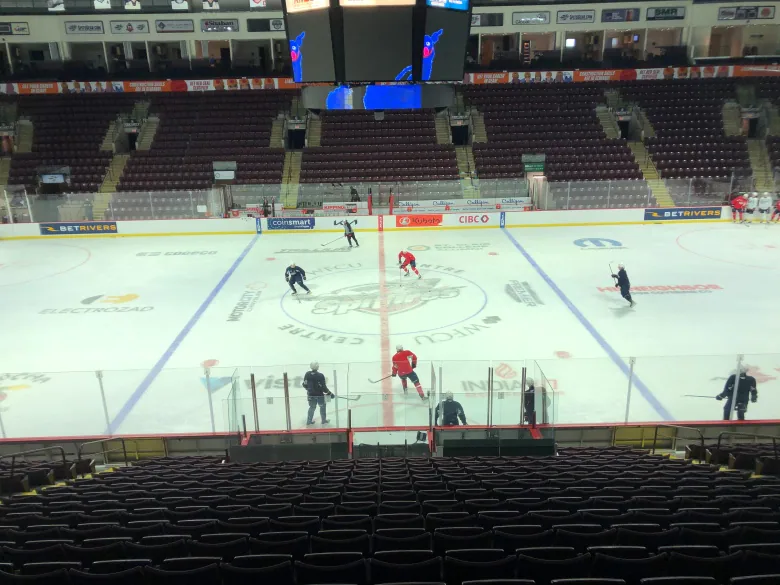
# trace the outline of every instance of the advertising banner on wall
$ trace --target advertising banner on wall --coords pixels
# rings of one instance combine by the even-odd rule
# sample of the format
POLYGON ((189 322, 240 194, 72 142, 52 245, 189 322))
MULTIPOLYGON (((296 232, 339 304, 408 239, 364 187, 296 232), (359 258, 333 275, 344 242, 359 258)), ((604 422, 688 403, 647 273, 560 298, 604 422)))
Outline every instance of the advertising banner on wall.
POLYGON ((111 8, 111 0, 93 0, 93 6, 95 10, 107 10, 111 8))
POLYGON ((641 12, 639 8, 622 8, 618 9, 603 9, 601 12, 601 22, 636 22, 641 20, 641 12))
POLYGON ((0 22, 0 36, 22 36, 30 34, 30 28, 28 22, 0 22))
POLYGON ((128 10, 138 11, 142 9, 141 0, 124 0, 124 10, 128 10))
POLYGON ((512 12, 512 25, 545 25, 550 23, 550 11, 544 11, 528 12, 525 11, 521 12, 512 12))
POLYGON ((155 20, 155 26, 157 33, 190 33, 194 32, 194 20, 155 20))
POLYGON ((596 22, 595 10, 565 10, 557 12, 557 24, 583 24, 596 22))
POLYGON ((133 20, 131 21, 110 21, 110 29, 113 34, 149 34, 149 25, 148 21, 143 20, 133 20))
POLYGON ((102 21, 65 21, 65 30, 66 34, 105 34, 103 23, 102 21))
POLYGON ((718 20, 761 20, 774 19, 775 15, 775 6, 743 6, 721 7, 718 11, 718 20))
POLYGON ((190 9, 190 6, 188 0, 171 0, 171 10, 177 10, 186 11, 190 9))
POLYGON ((681 20, 685 19, 686 13, 686 8, 682 5, 677 7, 647 8, 646 19, 650 21, 669 20, 681 20))

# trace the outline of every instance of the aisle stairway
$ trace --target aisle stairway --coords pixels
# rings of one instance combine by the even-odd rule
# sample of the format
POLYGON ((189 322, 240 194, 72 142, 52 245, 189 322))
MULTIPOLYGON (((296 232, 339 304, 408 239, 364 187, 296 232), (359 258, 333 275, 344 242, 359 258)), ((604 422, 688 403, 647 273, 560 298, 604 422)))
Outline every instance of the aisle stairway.
POLYGON ((621 137, 617 120, 610 110, 605 105, 601 105, 596 108, 596 112, 607 139, 617 139, 621 137))
POLYGON ((770 100, 764 100, 768 118, 768 127, 769 125, 768 133, 773 136, 780 136, 780 113, 778 110, 777 105, 770 100))
POLYGON ((307 147, 317 147, 321 146, 322 127, 322 123, 320 119, 311 118, 309 122, 307 134, 307 147))
POLYGON ((651 138, 656 136, 655 131, 647 116, 646 112, 642 108, 638 108, 638 120, 641 128, 644 132, 644 138, 651 138))
POLYGON ((272 148, 284 148, 284 142, 285 118, 277 118, 273 120, 269 146, 272 148))
POLYGON ((750 161, 754 179, 754 187, 758 192, 775 190, 774 179, 772 168, 765 142, 760 139, 752 139, 747 141, 750 161))
POLYGON ((114 141, 115 135, 117 128, 117 120, 112 120, 109 126, 101 144, 100 149, 101 151, 105 151, 112 152, 114 149, 114 141))
POLYGON ((472 143, 483 143, 488 141, 488 138, 483 114, 474 108, 472 111, 472 143))
POLYGON ((93 219, 96 221, 100 221, 106 219, 106 215, 109 209, 113 197, 113 193, 107 192, 100 192, 95 194, 93 206, 93 219))
POLYGON ((0 160, 0 191, 2 191, 8 183, 11 161, 11 157, 2 157, 0 160))
POLYGON ((281 200, 284 207, 295 209, 297 205, 299 190, 299 184, 301 171, 302 151, 287 151, 285 155, 282 184, 281 200))
POLYGON ((732 101, 728 101, 723 104, 722 113, 725 136, 742 136, 742 125, 741 108, 738 103, 732 101))
POLYGON ((437 143, 442 145, 451 144, 452 142, 449 120, 448 116, 436 116, 435 121, 436 137, 437 143))
MULTIPOLYGON (((122 154, 116 154, 112 159, 109 169, 104 178, 99 190, 100 193, 114 193, 119 182, 125 167, 130 158, 129 154, 124 153, 122 154)), ((95 213, 97 214, 97 209, 95 209, 95 213)))
POLYGON ((136 150, 143 151, 148 151, 151 147, 160 123, 160 118, 156 116, 152 116, 147 118, 142 127, 136 143, 136 150))
POLYGON ((31 120, 18 120, 18 133, 16 137, 16 147, 15 152, 20 153, 28 153, 32 152, 32 148, 34 129, 33 124, 31 120))
POLYGON ((674 207, 675 204, 664 182, 660 177, 654 164, 644 144, 640 141, 630 141, 628 144, 634 155, 636 161, 656 200, 659 207, 674 207))

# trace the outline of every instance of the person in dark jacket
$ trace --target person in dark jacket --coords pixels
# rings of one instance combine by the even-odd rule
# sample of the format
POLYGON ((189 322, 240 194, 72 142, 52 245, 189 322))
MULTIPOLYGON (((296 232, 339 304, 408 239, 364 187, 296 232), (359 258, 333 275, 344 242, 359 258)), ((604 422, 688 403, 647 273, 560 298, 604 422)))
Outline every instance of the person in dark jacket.
POLYGON ((748 408, 748 399, 753 403, 757 402, 757 386, 756 379, 752 376, 748 375, 744 367, 739 373, 739 377, 735 374, 730 375, 725 385, 724 390, 715 398, 720 401, 726 398, 726 403, 724 406, 724 416, 723 420, 730 420, 730 416, 733 403, 735 385, 737 389, 735 409, 737 413, 738 420, 745 420, 745 414, 748 408))
POLYGON ((616 286, 620 288, 621 296, 630 303, 630 307, 634 307, 635 303, 632 299, 630 292, 630 282, 628 278, 627 273, 623 264, 618 264, 618 274, 612 274, 612 276, 616 281, 616 286))
POLYGON ((307 391, 309 406, 306 425, 314 425, 313 419, 315 410, 319 406, 320 415, 322 424, 327 424, 329 421, 326 415, 326 409, 325 394, 332 397, 335 395, 327 388, 325 378, 323 374, 319 372, 319 365, 317 361, 310 364, 310 371, 305 374, 302 385, 307 391))
POLYGON ((443 412, 442 421, 442 426, 456 426, 460 424, 467 425, 465 413, 462 406, 459 402, 455 401, 452 392, 445 393, 445 400, 440 404, 436 406, 435 413, 435 424, 438 424, 440 413, 440 408, 443 412))

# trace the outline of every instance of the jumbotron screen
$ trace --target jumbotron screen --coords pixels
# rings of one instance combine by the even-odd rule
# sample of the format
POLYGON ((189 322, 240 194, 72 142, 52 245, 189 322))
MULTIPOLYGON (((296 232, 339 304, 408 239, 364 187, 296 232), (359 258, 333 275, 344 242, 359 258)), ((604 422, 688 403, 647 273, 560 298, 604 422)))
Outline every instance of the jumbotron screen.
POLYGON ((382 0, 382 4, 371 9, 361 5, 344 5, 355 0, 340 0, 344 7, 343 12, 345 66, 345 82, 398 81, 410 81, 412 74, 413 50, 413 6, 400 4, 407 4, 409 0, 382 0))
POLYGON ((426 8, 425 34, 423 48, 422 81, 463 81, 465 56, 470 29, 470 14, 466 12, 436 8, 426 8))
POLYGON ((286 14, 286 26, 289 44, 293 76, 293 80, 297 83, 334 82, 335 78, 334 56, 329 15, 327 10, 309 10, 286 14))

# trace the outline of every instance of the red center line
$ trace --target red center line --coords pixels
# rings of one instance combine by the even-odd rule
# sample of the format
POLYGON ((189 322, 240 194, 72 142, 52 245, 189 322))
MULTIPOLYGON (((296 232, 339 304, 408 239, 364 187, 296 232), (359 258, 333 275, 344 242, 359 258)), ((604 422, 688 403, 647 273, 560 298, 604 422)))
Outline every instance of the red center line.
MULTIPOLYGON (((383 378, 391 374, 391 361, 389 320, 388 297, 384 243, 384 235, 381 225, 378 234, 378 258, 379 280, 380 322, 380 341, 381 347, 380 356, 383 378)), ((388 378, 382 381, 382 392, 383 396, 382 405, 383 427, 394 427, 393 395, 392 379, 388 378)))

